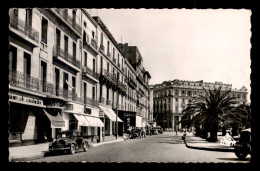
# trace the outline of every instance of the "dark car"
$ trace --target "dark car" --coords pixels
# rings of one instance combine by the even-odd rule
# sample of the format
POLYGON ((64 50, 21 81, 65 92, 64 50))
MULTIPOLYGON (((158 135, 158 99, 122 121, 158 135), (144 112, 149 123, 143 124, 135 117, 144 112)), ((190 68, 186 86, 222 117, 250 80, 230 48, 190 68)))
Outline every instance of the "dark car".
POLYGON ((241 131, 240 134, 239 138, 235 145, 235 155, 240 159, 245 159, 247 155, 251 153, 251 129, 245 129, 241 131))
POLYGON ((130 131, 129 138, 133 138, 140 137, 140 130, 138 129, 133 129, 130 131))
POLYGON ((49 150, 50 152, 59 151, 65 151, 71 154, 73 154, 81 149, 82 149, 85 151, 87 151, 89 147, 89 146, 88 142, 84 139, 80 131, 74 130, 76 131, 64 131, 60 132, 57 136, 57 139, 54 139, 52 143, 49 144, 49 150))

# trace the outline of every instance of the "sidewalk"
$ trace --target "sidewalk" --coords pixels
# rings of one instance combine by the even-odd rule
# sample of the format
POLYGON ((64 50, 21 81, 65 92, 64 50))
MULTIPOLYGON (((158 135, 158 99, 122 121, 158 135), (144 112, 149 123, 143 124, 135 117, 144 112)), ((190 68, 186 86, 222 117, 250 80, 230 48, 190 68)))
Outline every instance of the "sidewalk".
POLYGON ((220 140, 222 137, 223 136, 218 136, 218 141, 216 142, 209 142, 204 139, 200 138, 202 137, 197 137, 191 134, 187 134, 184 143, 185 141, 186 146, 189 148, 204 150, 214 151, 229 152, 234 152, 234 147, 226 146, 224 146, 220 145, 220 140))
MULTIPOLYGON (((9 160, 10 162, 19 161, 29 161, 35 159, 43 158, 48 151, 48 147, 49 143, 43 143, 39 144, 31 145, 26 146, 12 147, 9 148, 9 160)), ((104 141, 99 143, 95 142, 89 142, 90 148, 96 147, 105 144, 113 143, 117 142, 124 141, 123 137, 118 137, 117 141, 115 136, 111 136, 109 137, 105 137, 105 139, 104 141)))

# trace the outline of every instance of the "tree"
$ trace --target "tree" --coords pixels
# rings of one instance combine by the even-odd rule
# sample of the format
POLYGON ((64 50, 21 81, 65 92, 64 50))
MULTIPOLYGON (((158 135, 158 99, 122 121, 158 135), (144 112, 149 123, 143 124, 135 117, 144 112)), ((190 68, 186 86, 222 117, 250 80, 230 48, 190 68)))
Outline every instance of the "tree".
POLYGON ((250 128, 251 114, 251 110, 250 106, 245 104, 242 104, 238 106, 233 108, 232 110, 224 114, 221 120, 222 120, 223 124, 224 127, 231 126, 232 126, 232 136, 233 136, 237 135, 238 131, 238 128, 250 128))
POLYGON ((204 89, 205 94, 201 94, 193 98, 191 102, 187 105, 186 109, 183 110, 182 114, 184 118, 191 118, 191 125, 197 127, 202 128, 203 133, 205 138, 206 134, 210 131, 210 136, 209 141, 217 141, 217 133, 219 126, 219 124, 224 113, 228 113, 234 108, 233 105, 236 104, 234 97, 229 97, 228 94, 229 94, 231 90, 221 90, 221 87, 212 90, 208 90, 204 89))

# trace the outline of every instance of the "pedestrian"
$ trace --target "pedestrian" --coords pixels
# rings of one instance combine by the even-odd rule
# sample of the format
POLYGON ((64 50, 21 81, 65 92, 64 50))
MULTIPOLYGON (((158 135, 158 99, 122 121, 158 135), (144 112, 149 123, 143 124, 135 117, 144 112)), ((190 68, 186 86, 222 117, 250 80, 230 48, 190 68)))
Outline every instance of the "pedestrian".
POLYGON ((143 127, 142 134, 143 132, 143 137, 146 138, 146 131, 143 127))
POLYGON ((150 127, 149 130, 150 136, 152 136, 152 129, 150 127))
POLYGON ((177 136, 178 134, 177 133, 177 129, 175 130, 176 134, 177 136))

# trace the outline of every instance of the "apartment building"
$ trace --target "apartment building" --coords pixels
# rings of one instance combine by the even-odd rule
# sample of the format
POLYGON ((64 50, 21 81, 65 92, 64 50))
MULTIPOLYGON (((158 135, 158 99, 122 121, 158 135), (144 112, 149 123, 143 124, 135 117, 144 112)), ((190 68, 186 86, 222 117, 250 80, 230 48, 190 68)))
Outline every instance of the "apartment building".
POLYGON ((148 116, 149 112, 148 103, 149 103, 148 99, 149 91, 149 81, 151 78, 151 76, 149 72, 145 70, 145 69, 143 65, 143 59, 139 50, 136 46, 128 46, 128 43, 123 44, 119 43, 121 44, 118 44, 120 48, 131 65, 134 69, 134 71, 136 74, 136 93, 134 94, 136 97, 136 127, 142 127, 149 126, 148 116))
POLYGON ((181 120, 181 112, 185 109, 191 98, 199 94, 205 94, 203 88, 207 89, 211 89, 218 88, 220 85, 224 89, 231 89, 229 96, 236 97, 236 101, 240 104, 245 104, 247 101, 247 90, 244 86, 240 89, 232 89, 232 84, 223 84, 222 82, 218 82, 212 83, 202 81, 204 80, 196 81, 186 81, 176 79, 172 81, 164 81, 163 83, 150 86, 151 90, 153 93, 153 116, 156 121, 158 125, 162 126, 164 128, 171 128, 175 130, 182 129, 181 124, 177 123, 181 120))
POLYGON ((118 131, 121 135, 129 123, 126 117, 116 117, 117 112, 128 115, 133 114, 135 119, 131 121, 131 126, 136 127, 143 127, 148 119, 148 95, 150 74, 143 68, 142 63, 136 67, 133 64, 125 55, 111 33, 99 17, 91 17, 85 9, 59 9, 55 8, 45 9, 36 8, 30 9, 22 9, 14 8, 9 11, 10 19, 10 23, 9 27, 10 31, 9 62, 9 101, 10 107, 9 114, 10 134, 9 138, 10 146, 24 145, 51 141, 60 131, 77 129, 81 131, 85 137, 99 136, 101 141, 103 136, 112 136, 116 134, 116 121, 118 121, 118 131))

